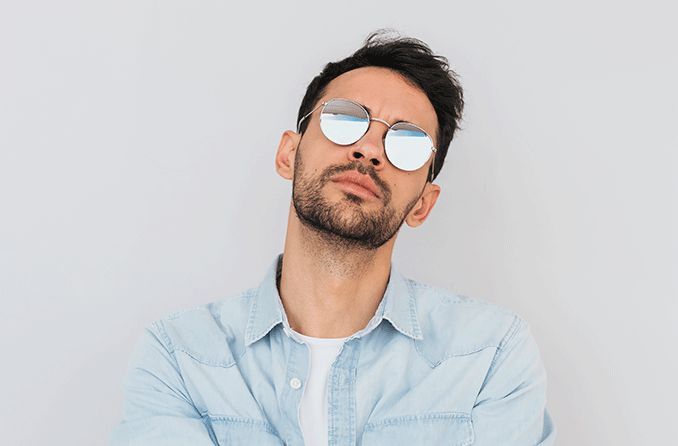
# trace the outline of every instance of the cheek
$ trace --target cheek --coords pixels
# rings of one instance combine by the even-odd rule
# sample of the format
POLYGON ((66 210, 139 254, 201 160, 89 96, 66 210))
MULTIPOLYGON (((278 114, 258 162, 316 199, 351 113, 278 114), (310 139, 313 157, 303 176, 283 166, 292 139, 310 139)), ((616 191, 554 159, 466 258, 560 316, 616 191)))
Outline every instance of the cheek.
POLYGON ((339 151, 334 151, 323 142, 309 138, 304 138, 300 146, 296 157, 301 159, 301 169, 306 177, 317 177, 327 170, 331 166, 341 164, 340 155, 339 151))
POLYGON ((312 165, 314 170, 323 170, 330 166, 342 166, 348 164, 347 152, 350 148, 338 146, 323 138, 319 139, 310 139, 302 144, 303 158, 305 165, 312 165))
POLYGON ((425 183, 425 181, 413 172, 411 173, 399 172, 398 179, 388 183, 391 193, 391 201, 393 205, 399 208, 404 208, 419 199, 425 183))
POLYGON ((418 194, 425 184, 425 180, 421 178, 421 174, 418 172, 409 172, 397 170, 394 175, 394 179, 388 182, 389 185, 394 196, 411 196, 414 194, 418 194))

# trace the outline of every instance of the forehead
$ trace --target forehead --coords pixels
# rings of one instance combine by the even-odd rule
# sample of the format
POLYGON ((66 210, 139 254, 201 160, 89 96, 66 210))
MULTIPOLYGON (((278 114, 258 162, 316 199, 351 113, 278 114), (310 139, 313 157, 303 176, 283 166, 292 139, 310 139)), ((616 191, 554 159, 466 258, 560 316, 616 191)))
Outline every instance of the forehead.
POLYGON ((418 125, 433 137, 437 134, 437 118, 433 106, 424 92, 395 71, 381 67, 363 67, 346 72, 332 80, 327 86, 320 102, 333 98, 341 98, 350 99, 365 105, 369 110, 372 116, 385 120, 392 124, 398 121, 405 121, 418 125))

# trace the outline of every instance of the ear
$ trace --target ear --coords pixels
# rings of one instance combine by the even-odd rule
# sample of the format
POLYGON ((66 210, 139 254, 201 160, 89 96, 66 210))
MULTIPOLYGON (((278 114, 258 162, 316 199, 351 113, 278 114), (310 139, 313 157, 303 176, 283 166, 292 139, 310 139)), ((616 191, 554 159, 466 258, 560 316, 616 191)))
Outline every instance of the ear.
POLYGON ((298 146, 301 139, 301 135, 291 130, 286 130, 281 136, 275 159, 275 166, 276 170, 280 176, 286 179, 292 180, 294 175, 294 162, 298 146))
POLYGON ((410 211, 405 220, 409 227, 416 227, 422 224, 426 219, 433 208, 440 194, 441 190, 439 185, 427 182, 423 192, 416 204, 410 211))

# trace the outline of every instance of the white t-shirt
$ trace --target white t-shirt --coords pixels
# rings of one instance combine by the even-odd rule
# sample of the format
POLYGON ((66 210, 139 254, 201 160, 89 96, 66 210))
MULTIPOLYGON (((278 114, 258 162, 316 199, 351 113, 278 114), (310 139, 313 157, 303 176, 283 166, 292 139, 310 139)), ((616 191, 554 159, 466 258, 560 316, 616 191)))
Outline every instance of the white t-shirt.
POLYGON ((300 403, 299 414, 300 423, 305 445, 310 446, 328 446, 328 427, 327 380, 329 371, 344 342, 348 338, 319 338, 303 335, 294 331, 309 346, 310 354, 310 369, 303 395, 300 403))

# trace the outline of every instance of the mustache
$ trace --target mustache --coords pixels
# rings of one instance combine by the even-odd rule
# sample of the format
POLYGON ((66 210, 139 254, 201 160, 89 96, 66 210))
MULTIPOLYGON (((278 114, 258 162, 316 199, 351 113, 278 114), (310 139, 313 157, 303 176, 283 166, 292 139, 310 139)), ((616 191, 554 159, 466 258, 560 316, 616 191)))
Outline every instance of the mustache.
POLYGON ((322 175, 321 180, 323 185, 336 175, 345 172, 355 170, 362 174, 370 175, 370 177, 381 190, 385 197, 390 197, 390 190, 386 184, 379 177, 374 169, 370 167, 367 167, 360 162, 356 161, 348 164, 331 166, 325 170, 325 171, 322 175))

